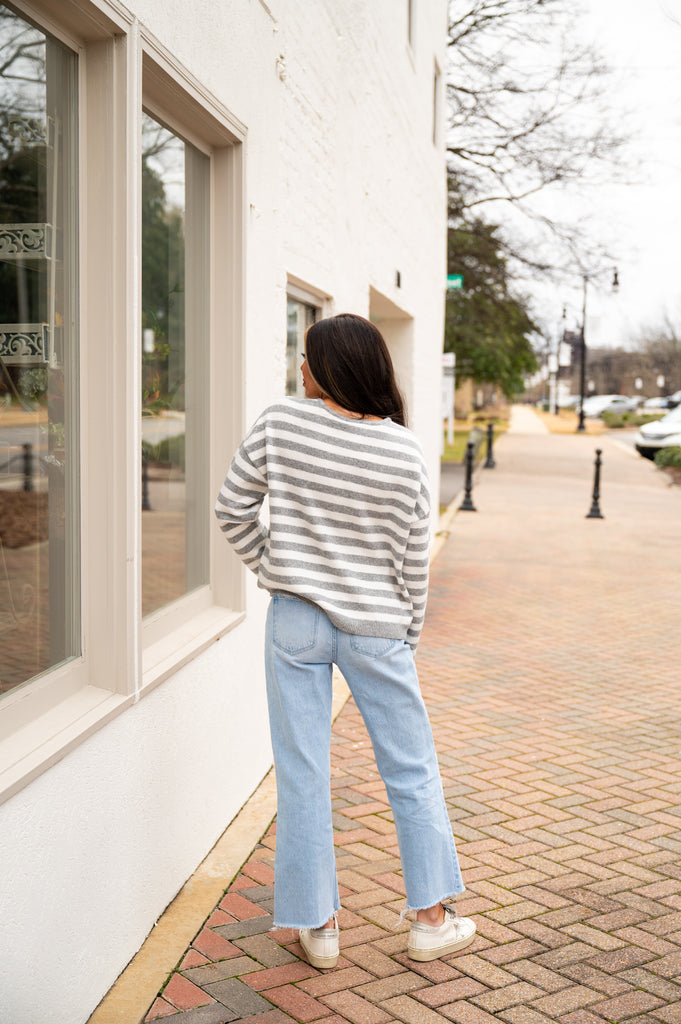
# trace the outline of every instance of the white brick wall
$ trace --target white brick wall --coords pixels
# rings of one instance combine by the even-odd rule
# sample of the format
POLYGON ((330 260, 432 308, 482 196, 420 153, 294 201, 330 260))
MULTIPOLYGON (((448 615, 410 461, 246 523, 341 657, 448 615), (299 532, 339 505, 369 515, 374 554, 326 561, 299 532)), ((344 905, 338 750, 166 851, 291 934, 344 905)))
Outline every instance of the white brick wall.
POLYGON ((413 378, 402 381, 408 395, 412 422, 425 445, 433 478, 438 473, 439 423, 432 413, 432 395, 438 395, 446 265, 444 149, 433 145, 433 78, 435 61, 444 68, 446 0, 418 0, 415 7, 415 45, 412 51, 407 42, 406 0, 274 0, 266 6, 258 1, 214 5, 200 0, 139 0, 133 5, 140 19, 248 127, 247 174, 249 207, 248 304, 249 366, 257 366, 257 387, 247 380, 249 419, 283 390, 286 274, 291 274, 332 298, 330 310, 369 313, 369 286, 373 286, 414 320, 413 378), (208 45, 201 25, 211 25, 208 45), (395 288, 396 271, 401 272, 402 288, 395 288))

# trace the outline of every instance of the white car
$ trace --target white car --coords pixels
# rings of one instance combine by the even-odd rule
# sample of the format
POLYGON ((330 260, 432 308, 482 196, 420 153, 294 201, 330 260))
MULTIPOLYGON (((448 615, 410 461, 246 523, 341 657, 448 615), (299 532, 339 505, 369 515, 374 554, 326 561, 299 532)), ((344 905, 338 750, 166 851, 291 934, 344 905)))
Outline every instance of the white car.
POLYGON ((644 401, 642 407, 643 410, 658 410, 667 408, 667 398, 662 396, 650 398, 644 401))
POLYGON ((641 426, 634 439, 635 448, 643 456, 650 459, 654 459, 656 452, 662 448, 670 446, 681 446, 681 405, 673 409, 660 419, 641 426))
POLYGON ((604 411, 613 412, 629 412, 635 409, 637 403, 633 400, 621 395, 614 395, 596 395, 588 397, 584 401, 584 415, 587 417, 600 417, 604 411))

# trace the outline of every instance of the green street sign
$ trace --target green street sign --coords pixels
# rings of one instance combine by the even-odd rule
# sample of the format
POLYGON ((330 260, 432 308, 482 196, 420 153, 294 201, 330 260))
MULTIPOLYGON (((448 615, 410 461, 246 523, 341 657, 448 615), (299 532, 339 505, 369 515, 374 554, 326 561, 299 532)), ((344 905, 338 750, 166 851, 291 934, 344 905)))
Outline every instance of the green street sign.
POLYGON ((463 287, 463 275, 459 274, 448 274, 447 277, 447 290, 461 290, 463 287))

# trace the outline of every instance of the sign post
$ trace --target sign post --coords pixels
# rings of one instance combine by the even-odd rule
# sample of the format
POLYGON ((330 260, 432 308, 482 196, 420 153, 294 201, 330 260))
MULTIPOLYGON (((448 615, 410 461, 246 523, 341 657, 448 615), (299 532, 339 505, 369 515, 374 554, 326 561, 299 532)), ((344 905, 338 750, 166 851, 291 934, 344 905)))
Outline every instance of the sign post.
MULTIPOLYGON (((454 442, 454 404, 455 382, 455 353, 443 353, 442 360, 442 418, 447 420, 447 443, 451 446, 454 442)), ((448 274, 446 284, 447 292, 463 290, 463 274, 448 274)), ((444 450, 444 437, 441 444, 444 450)))
POLYGON ((549 383, 549 412, 554 415, 558 415, 557 394, 557 376, 559 368, 559 364, 558 355, 554 353, 550 353, 548 357, 549 383))
POLYGON ((442 418, 447 420, 447 444, 452 445, 454 441, 454 404, 455 382, 455 353, 443 353, 442 358, 442 418))

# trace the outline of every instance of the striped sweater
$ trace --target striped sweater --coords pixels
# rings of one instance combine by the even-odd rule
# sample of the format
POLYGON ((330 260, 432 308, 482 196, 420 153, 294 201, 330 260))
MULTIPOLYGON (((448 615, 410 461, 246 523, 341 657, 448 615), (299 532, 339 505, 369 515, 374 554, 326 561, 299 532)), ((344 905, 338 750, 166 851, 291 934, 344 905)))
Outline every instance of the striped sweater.
POLYGON ((264 411, 238 449, 214 507, 225 537, 245 564, 257 574, 259 585, 272 593, 291 594, 320 607, 337 627, 345 632, 406 640, 415 650, 423 623, 428 585, 430 503, 424 459, 416 436, 391 420, 354 420, 331 411, 321 399, 284 399, 264 411), (269 498, 269 527, 259 515, 266 494, 269 498))

